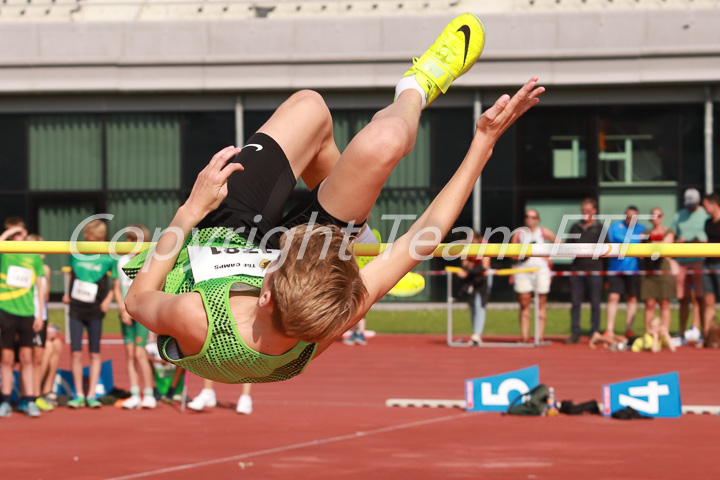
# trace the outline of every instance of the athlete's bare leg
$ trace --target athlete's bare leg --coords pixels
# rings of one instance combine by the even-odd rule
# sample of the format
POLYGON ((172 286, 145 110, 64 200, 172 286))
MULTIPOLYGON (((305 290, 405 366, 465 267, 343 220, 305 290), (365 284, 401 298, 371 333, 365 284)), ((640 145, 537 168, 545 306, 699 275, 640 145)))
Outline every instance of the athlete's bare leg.
POLYGON ((389 175, 401 159, 411 151, 415 143, 421 110, 421 96, 416 90, 404 90, 394 103, 377 113, 369 124, 354 137, 327 178, 322 184, 318 193, 319 202, 329 213, 340 220, 347 222, 353 221, 360 222, 365 221, 389 175))
POLYGON ((279 107, 272 116, 258 131, 267 134, 277 142, 287 156, 296 179, 302 178, 308 187, 312 190, 323 180, 328 176, 340 157, 340 153, 334 141, 332 120, 330 112, 322 97, 318 93, 304 89, 294 94, 279 107))

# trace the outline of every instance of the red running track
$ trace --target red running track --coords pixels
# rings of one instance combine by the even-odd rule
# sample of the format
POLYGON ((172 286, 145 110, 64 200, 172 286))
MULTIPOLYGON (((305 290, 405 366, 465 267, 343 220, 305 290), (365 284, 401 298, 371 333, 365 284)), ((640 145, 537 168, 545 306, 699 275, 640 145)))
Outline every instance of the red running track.
MULTIPOLYGON (((459 409, 385 408, 387 398, 462 399, 464 380, 539 364, 542 382, 554 386, 559 400, 599 400, 602 384, 678 370, 684 404, 720 405, 719 352, 683 347, 676 353, 614 353, 590 350, 586 345, 565 346, 559 343, 540 349, 447 348, 441 336, 384 335, 372 339, 367 347, 336 345, 312 363, 305 374, 288 382, 253 386, 254 413, 248 417, 234 413, 239 386, 218 385, 217 389, 221 407, 201 412, 180 412, 177 406, 160 405, 155 411, 124 411, 105 406, 99 410, 59 408, 34 420, 17 413, 0 421, 0 478, 9 479, 222 479, 444 479, 448 478, 561 479, 715 478, 720 432, 720 417, 707 415, 687 415, 682 418, 624 422, 600 417, 511 418, 496 414, 466 413, 459 409)), ((115 363, 116 385, 127 387, 120 345, 105 346, 103 353, 115 363)), ((190 380, 190 395, 198 393, 202 381, 195 377, 190 380)))

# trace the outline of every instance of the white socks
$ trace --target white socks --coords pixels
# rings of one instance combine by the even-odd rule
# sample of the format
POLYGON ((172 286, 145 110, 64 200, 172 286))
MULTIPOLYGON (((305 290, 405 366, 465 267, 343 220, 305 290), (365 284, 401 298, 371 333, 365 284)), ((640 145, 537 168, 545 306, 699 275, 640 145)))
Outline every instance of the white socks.
POLYGON ((422 108, 425 108, 427 101, 427 95, 424 89, 420 85, 416 79, 415 75, 410 76, 402 77, 396 86, 395 96, 396 100, 402 92, 408 89, 412 89, 416 90, 421 94, 422 98, 422 108))

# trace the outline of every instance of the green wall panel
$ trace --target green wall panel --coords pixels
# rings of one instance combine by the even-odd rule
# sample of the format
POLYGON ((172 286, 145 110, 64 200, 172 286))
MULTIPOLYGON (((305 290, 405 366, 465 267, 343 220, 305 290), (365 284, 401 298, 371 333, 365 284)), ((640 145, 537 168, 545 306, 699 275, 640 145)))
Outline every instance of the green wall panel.
MULTIPOLYGON (((111 238, 119 231, 132 224, 140 223, 149 229, 152 238, 157 228, 166 229, 180 205, 179 195, 172 193, 160 193, 126 194, 114 193, 109 195, 108 202, 108 210, 114 217, 109 223, 109 237, 111 238)), ((117 239, 124 242, 124 237, 117 239)))
POLYGON ((127 189, 141 190, 146 189, 175 189, 180 187, 181 173, 181 138, 180 117, 175 115, 139 114, 109 116, 107 123, 107 185, 110 190, 127 189))
POLYGON ((41 115, 29 117, 29 132, 28 136, 29 150, 29 185, 31 190, 98 190, 102 188, 102 123, 98 116, 82 115, 41 115))

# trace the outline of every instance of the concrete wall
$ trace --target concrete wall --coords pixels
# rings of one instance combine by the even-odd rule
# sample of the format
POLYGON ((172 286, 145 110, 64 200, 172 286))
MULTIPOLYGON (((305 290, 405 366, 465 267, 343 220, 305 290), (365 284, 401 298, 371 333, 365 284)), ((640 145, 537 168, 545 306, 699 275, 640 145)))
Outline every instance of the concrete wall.
MULTIPOLYGON (((369 90, 392 87, 407 68, 411 57, 420 55, 452 15, 260 18, 230 20, 142 22, 0 22, 0 93, 13 94, 55 93, 196 92, 280 91, 303 88, 369 90)), ((487 47, 479 65, 457 83, 461 87, 492 88, 518 85, 532 75, 539 75, 545 85, 572 86, 633 85, 715 85, 720 84, 720 8, 700 8, 629 10, 513 11, 482 14, 488 33, 487 47)))

